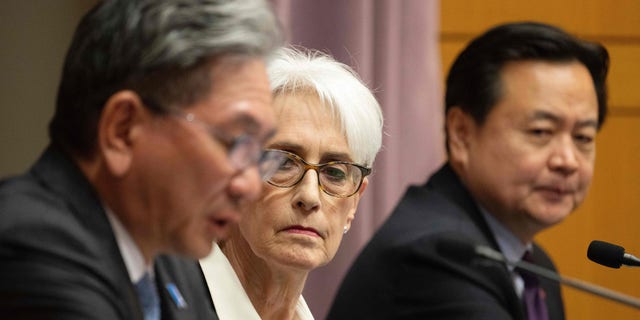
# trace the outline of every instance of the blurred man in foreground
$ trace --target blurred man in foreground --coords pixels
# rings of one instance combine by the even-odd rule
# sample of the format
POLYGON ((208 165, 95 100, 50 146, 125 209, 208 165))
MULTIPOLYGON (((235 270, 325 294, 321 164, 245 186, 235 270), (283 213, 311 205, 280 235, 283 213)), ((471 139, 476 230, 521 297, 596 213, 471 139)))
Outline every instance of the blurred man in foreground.
POLYGON ((15 319, 216 319, 197 261, 162 254, 179 255, 194 259, 207 256, 215 239, 226 237, 231 224, 240 218, 238 206, 259 196, 262 176, 267 176, 277 160, 262 157, 262 145, 275 131, 275 118, 271 106, 271 95, 264 61, 281 43, 279 27, 268 5, 262 0, 106 0, 97 5, 80 22, 66 57, 54 116, 49 128, 51 144, 27 174, 0 182, 0 315, 15 319))

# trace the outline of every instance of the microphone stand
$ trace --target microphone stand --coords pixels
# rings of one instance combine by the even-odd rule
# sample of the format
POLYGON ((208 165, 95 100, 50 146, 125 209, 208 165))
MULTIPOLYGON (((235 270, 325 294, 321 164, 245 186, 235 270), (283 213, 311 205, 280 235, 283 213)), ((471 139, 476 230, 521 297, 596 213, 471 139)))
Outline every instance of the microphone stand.
POLYGON ((502 262, 514 267, 517 267, 576 289, 585 291, 601 297, 612 300, 637 309, 640 309, 640 300, 630 296, 602 287, 582 281, 577 279, 564 276, 552 271, 534 264, 524 261, 511 261, 507 259, 499 252, 485 246, 476 246, 474 249, 476 254, 481 257, 496 261, 502 262))

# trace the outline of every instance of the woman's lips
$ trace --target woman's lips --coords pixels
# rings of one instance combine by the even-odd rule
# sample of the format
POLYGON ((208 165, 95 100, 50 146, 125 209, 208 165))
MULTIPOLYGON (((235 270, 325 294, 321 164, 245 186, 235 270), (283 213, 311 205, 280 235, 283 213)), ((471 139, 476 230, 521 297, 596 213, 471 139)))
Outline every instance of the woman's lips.
POLYGON ((316 237, 320 237, 320 234, 316 229, 308 227, 304 227, 299 225, 295 225, 293 226, 289 226, 283 230, 289 233, 302 234, 311 236, 316 237))

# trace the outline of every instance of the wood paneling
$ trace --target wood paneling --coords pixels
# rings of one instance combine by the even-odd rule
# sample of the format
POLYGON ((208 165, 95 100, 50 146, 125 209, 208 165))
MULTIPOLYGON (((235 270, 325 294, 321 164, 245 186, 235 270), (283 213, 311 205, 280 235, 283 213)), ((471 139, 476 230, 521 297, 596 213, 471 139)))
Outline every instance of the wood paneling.
MULTIPOLYGON (((640 108, 640 42, 636 45, 632 44, 609 44, 605 41, 601 43, 607 47, 611 58, 609 81, 608 83, 610 96, 609 103, 613 108, 640 108)), ((640 21, 640 11, 638 18, 640 21)))
POLYGON ((634 0, 618 0, 614 1, 598 0, 541 0, 535 1, 509 0, 441 0, 442 26, 441 31, 445 34, 454 33, 464 33, 484 30, 495 24, 508 21, 531 20, 543 21, 557 25, 572 31, 580 36, 619 39, 626 42, 630 39, 634 42, 638 42, 637 36, 640 29, 640 1, 634 0))
MULTIPOLYGON (((640 255, 640 0, 607 1, 603 0, 547 0, 531 1, 495 0, 441 0, 441 50, 443 71, 447 71, 455 57, 469 40, 498 23, 522 20, 533 20, 555 24, 574 34, 587 39, 600 42, 608 48, 611 58, 609 81, 609 95, 610 115, 597 139, 597 157, 593 183, 585 203, 563 223, 540 234, 538 239, 553 257, 560 271, 565 275, 585 280, 636 297, 640 297, 640 270, 627 268, 611 269, 596 264, 586 259, 586 250, 591 240, 598 239, 622 245, 630 252, 640 255)), ((640 319, 640 311, 565 287, 564 295, 568 319, 592 320, 609 319, 640 319)))

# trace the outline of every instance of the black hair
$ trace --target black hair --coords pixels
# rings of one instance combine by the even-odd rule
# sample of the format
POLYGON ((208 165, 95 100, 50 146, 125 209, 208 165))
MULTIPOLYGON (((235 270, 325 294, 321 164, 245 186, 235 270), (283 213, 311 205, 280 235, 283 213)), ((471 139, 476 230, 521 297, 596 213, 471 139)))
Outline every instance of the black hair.
POLYGON ((607 114, 607 101, 606 78, 609 66, 609 56, 607 50, 601 44, 581 40, 557 27, 537 22, 518 22, 496 26, 473 40, 457 57, 450 70, 446 80, 445 115, 454 105, 472 116, 476 123, 483 124, 488 114, 501 97, 501 73, 505 64, 513 61, 536 60, 555 62, 567 62, 578 61, 587 68, 592 78, 598 100, 598 129, 602 126, 607 114))

